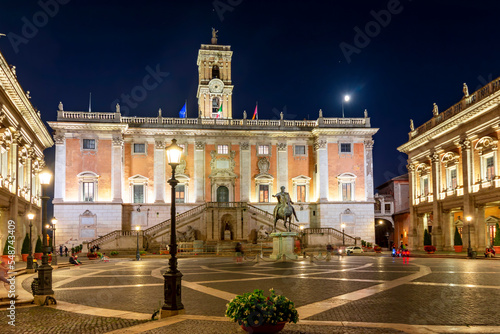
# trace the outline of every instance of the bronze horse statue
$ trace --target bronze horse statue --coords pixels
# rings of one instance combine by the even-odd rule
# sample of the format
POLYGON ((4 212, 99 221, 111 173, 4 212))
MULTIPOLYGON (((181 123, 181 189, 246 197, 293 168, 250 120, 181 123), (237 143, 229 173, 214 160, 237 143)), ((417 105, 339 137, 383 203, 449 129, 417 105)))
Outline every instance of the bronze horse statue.
POLYGON ((291 204, 286 205, 286 206, 278 208, 274 221, 274 230, 276 233, 276 224, 278 220, 279 219, 283 220, 284 225, 285 229, 289 232, 291 232, 291 227, 293 211, 291 204), (288 223, 288 228, 287 225, 287 221, 288 223))

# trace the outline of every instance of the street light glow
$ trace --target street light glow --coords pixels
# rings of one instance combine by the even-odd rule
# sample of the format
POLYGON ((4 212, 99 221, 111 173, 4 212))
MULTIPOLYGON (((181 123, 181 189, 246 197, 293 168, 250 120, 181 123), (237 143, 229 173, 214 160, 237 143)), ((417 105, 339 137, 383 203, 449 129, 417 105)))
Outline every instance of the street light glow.
POLYGON ((472 217, 471 216, 467 216, 466 219, 469 223, 472 219, 472 217))
POLYGON ((52 174, 50 172, 46 171, 43 172, 39 174, 40 182, 42 185, 46 185, 50 184, 50 182, 52 174))
POLYGON ((138 231, 140 230, 140 226, 138 224, 138 227, 137 225, 135 229, 138 231))
POLYGON ((176 139, 172 139, 172 144, 166 149, 168 162, 170 164, 179 164, 181 159, 182 152, 182 148, 180 147, 176 144, 177 140, 176 139))
POLYGON ((28 213, 27 216, 29 220, 33 220, 35 216, 33 213, 28 213))
POLYGON ((349 95, 345 95, 344 97, 344 101, 347 102, 349 102, 350 98, 350 96, 349 95))
POLYGON ((341 226, 342 229, 345 229, 346 225, 345 223, 342 223, 341 226))
POLYGON ((51 221, 53 225, 56 225, 58 221, 55 217, 51 220, 51 221))

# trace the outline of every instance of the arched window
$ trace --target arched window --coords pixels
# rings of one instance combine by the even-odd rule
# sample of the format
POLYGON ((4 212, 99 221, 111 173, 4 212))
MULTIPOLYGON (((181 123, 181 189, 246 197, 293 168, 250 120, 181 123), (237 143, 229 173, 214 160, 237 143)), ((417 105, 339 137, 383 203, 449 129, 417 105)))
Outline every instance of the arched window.
POLYGON ((215 118, 217 114, 219 110, 220 105, 220 101, 219 97, 214 97, 212 100, 212 117, 214 117, 215 118))
POLYGON ((212 68, 212 79, 216 78, 220 78, 220 71, 218 66, 216 65, 215 64, 212 68))

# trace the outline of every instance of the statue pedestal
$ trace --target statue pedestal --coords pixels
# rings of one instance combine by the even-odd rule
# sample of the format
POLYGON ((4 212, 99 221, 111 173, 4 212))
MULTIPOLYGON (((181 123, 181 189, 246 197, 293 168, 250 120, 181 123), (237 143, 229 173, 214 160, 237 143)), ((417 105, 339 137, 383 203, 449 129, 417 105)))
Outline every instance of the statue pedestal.
POLYGON ((224 240, 231 240, 231 231, 227 230, 225 230, 224 233, 224 240))
POLYGON ((295 239, 299 234, 295 232, 276 232, 269 235, 273 238, 273 252, 270 257, 272 259, 282 259, 284 254, 288 259, 298 259, 297 255, 294 253, 295 239))

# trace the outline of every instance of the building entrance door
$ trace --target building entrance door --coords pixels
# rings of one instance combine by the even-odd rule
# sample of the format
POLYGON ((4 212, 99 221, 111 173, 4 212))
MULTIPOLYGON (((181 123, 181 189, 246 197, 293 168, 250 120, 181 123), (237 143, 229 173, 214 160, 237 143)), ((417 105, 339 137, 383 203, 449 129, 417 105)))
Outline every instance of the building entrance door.
POLYGON ((225 203, 229 202, 229 191, 227 187, 225 186, 221 186, 217 188, 217 202, 225 202, 225 203))

